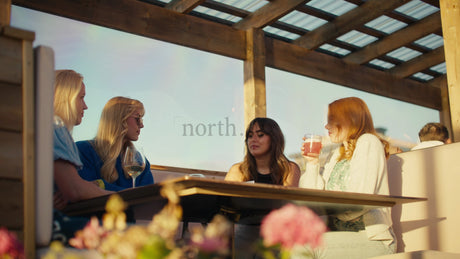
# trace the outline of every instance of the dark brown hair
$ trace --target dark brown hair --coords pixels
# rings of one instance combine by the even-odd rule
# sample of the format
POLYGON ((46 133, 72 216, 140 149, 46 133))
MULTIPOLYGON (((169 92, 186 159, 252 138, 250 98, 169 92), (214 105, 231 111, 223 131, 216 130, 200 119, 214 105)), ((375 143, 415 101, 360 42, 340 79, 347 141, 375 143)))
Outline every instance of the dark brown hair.
POLYGON ((281 185, 286 181, 290 168, 289 161, 284 154, 285 142, 284 136, 278 124, 273 119, 259 117, 252 120, 247 128, 245 137, 246 153, 244 160, 240 166, 240 171, 243 173, 244 181, 254 180, 257 176, 257 168, 254 156, 249 152, 248 143, 248 137, 254 126, 257 124, 262 132, 266 134, 270 137, 270 171, 273 182, 281 185))
POLYGON ((425 141, 436 140, 441 141, 445 143, 448 139, 449 137, 449 133, 447 127, 440 123, 427 123, 418 133, 420 141, 425 141))

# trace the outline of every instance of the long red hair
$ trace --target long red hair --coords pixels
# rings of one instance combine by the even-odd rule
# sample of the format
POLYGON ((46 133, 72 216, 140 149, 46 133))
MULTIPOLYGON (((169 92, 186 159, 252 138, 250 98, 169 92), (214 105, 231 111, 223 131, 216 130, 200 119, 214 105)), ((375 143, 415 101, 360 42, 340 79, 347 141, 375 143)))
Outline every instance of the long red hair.
POLYGON ((343 128, 348 129, 348 134, 346 143, 347 149, 342 144, 340 151, 340 155, 339 160, 344 159, 351 159, 356 145, 357 139, 362 135, 366 133, 372 134, 379 138, 384 146, 386 158, 389 158, 389 143, 380 137, 375 130, 372 117, 367 105, 361 98, 354 97, 345 98, 339 99, 329 104, 328 111, 328 123, 337 127, 340 132, 343 128))

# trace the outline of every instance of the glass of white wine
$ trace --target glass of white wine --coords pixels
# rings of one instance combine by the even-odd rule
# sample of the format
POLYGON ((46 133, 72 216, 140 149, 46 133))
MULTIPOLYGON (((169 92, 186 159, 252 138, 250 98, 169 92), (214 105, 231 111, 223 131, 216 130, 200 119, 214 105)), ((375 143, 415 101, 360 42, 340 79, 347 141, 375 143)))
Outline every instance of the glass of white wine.
POLYGON ((123 160, 123 168, 126 173, 131 176, 133 184, 132 186, 134 189, 135 185, 135 181, 138 176, 144 171, 146 163, 146 160, 141 148, 137 148, 133 145, 131 145, 126 148, 123 160))

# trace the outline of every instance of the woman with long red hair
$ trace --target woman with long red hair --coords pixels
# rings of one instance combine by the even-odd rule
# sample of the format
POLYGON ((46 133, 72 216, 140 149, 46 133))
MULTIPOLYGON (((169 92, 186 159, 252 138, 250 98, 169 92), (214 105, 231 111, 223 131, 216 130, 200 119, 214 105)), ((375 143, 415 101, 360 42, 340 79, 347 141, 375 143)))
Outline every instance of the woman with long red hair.
MULTIPOLYGON (((389 144, 378 135, 374 127, 372 117, 366 103, 359 98, 351 97, 337 100, 329 104, 328 108, 327 123, 325 127, 328 131, 331 142, 339 144, 338 148, 334 151, 322 169, 320 166, 318 157, 311 154, 305 156, 307 162, 305 171, 302 175, 299 186, 306 188, 311 188, 338 191, 374 194, 389 195, 387 163, 389 144)), ((396 244, 392 228, 392 222, 389 208, 376 209, 350 212, 328 217, 328 226, 331 231, 324 234, 325 248, 317 252, 319 258, 367 258, 375 256, 394 253, 396 244)))

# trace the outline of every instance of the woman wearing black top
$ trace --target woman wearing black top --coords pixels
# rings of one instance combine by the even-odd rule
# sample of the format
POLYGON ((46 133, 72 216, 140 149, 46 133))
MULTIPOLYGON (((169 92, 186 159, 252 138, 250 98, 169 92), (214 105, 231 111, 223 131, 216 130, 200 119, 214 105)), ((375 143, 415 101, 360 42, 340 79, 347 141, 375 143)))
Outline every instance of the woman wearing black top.
POLYGON ((255 118, 249 125, 246 131, 246 137, 245 141, 246 147, 246 153, 244 161, 233 165, 227 174, 224 180, 242 182, 249 181, 253 181, 257 183, 265 183, 297 187, 299 182, 300 174, 300 170, 297 164, 288 160, 284 153, 284 147, 285 143, 283 134, 279 126, 274 120, 267 118, 255 118))
MULTIPOLYGON (((280 128, 274 120, 267 118, 255 118, 249 125, 246 131, 246 137, 245 141, 246 147, 246 154, 243 162, 238 163, 232 166, 226 176, 224 180, 241 182, 252 181, 258 183, 273 184, 278 185, 298 187, 300 175, 300 170, 297 164, 288 160, 284 154, 284 137, 280 128)), ((253 251, 253 246, 259 237, 260 225, 245 225, 235 224, 234 243, 234 258, 243 259, 250 259, 257 258, 253 251)))

